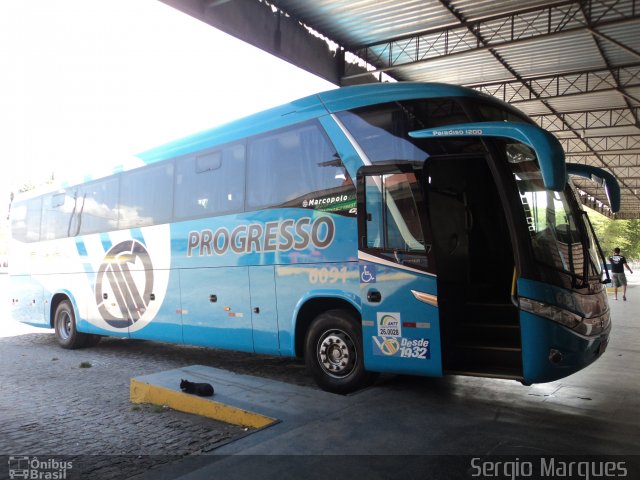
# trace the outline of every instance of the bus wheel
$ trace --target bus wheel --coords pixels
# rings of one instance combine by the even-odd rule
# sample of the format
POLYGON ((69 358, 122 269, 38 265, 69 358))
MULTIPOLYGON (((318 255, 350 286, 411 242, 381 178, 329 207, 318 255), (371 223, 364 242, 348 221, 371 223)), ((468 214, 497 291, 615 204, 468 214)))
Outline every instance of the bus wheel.
POLYGON ((58 304, 55 312, 54 321, 55 336, 60 346, 66 349, 72 349, 81 348, 87 345, 87 339, 94 335, 87 335, 77 331, 74 312, 71 304, 68 300, 64 300, 58 304))
POLYGON ((307 333, 305 344, 305 362, 308 370, 320 387, 327 391, 344 394, 357 390, 369 380, 370 374, 364 370, 364 362, 362 350, 362 340, 356 319, 350 314, 343 310, 330 310, 319 315, 311 325, 307 333))

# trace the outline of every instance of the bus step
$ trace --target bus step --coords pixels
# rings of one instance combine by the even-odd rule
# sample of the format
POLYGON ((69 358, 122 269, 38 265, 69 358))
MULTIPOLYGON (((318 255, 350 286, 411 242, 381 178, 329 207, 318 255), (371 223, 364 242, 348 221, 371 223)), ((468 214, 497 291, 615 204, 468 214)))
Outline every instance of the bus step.
POLYGON ((505 352, 521 352, 521 348, 516 346, 500 346, 484 344, 457 344, 453 347, 457 349, 480 350, 486 351, 505 352))
POLYGON ((519 325, 519 314, 517 309, 509 304, 468 304, 465 310, 465 319, 471 319, 466 323, 500 325, 519 325))
POLYGON ((472 302, 467 302, 467 305, 472 308, 477 308, 481 309, 486 308, 505 309, 505 310, 514 308, 514 305, 510 303, 494 303, 476 302, 470 301, 472 302))
POLYGON ((454 371, 491 372, 502 369, 508 369, 521 371, 522 367, 522 352, 516 348, 483 348, 480 346, 459 346, 450 349, 445 356, 444 365, 446 371, 454 371))
POLYGON ((523 375, 521 369, 517 368, 503 368, 495 367, 490 370, 467 369, 455 370, 445 370, 445 374, 454 375, 471 376, 475 377, 498 378, 516 380, 523 380, 523 375))
POLYGON ((506 325, 472 324, 460 324, 454 334, 455 342, 464 345, 484 345, 494 347, 520 347, 521 344, 519 327, 506 325))
POLYGON ((464 322, 459 324, 461 328, 466 329, 490 330, 515 331, 519 330, 519 325, 505 324, 478 323, 468 322, 464 322))

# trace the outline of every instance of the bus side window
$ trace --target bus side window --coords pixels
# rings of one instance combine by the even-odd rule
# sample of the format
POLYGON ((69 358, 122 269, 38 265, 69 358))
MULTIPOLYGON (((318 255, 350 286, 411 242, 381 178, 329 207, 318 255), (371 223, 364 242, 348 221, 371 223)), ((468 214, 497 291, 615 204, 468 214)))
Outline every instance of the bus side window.
POLYGON ((118 223, 118 211, 119 177, 111 177, 80 186, 77 190, 73 210, 75 218, 69 231, 69 236, 81 235, 100 232, 109 231, 117 229, 118 223))
POLYGON ((67 192, 60 192, 43 197, 43 215, 41 227, 41 240, 49 240, 67 237, 72 213, 73 198, 68 198, 67 192))
POLYGON ((367 220, 366 225, 367 243, 367 247, 372 248, 384 248, 383 240, 383 205, 380 187, 382 181, 380 176, 371 176, 366 178, 366 206, 367 220))
POLYGON ((332 196, 355 196, 355 188, 333 146, 320 126, 314 122, 307 122, 264 135, 259 135, 249 140, 248 151, 247 210, 271 207, 303 207, 307 205, 324 204, 318 201, 332 196))
POLYGON ((149 166, 123 173, 121 180, 121 190, 119 206, 119 229, 166 223, 171 221, 173 201, 173 162, 164 162, 161 164, 149 166))
POLYGON ((236 144, 212 151, 202 152, 194 156, 177 159, 176 168, 175 215, 177 219, 194 218, 241 211, 244 203, 244 192, 245 164, 244 145, 236 144))
POLYGON ((409 264, 424 268, 428 268, 427 253, 423 230, 415 196, 417 181, 414 174, 399 173, 370 176, 366 177, 366 233, 367 247, 378 251, 378 254, 403 264, 409 264))
POLYGON ((18 202, 12 207, 11 216, 11 223, 12 235, 14 239, 23 242, 38 242, 40 238, 41 202, 41 198, 35 198, 26 201, 18 202))

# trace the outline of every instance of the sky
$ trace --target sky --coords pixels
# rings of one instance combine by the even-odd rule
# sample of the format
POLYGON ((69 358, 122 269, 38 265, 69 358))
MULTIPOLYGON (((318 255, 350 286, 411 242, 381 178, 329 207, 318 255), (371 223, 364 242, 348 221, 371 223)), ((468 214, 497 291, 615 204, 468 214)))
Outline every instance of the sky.
POLYGON ((156 0, 30 0, 0 2, 0 199, 27 183, 40 184, 54 173, 57 180, 70 182, 111 170, 118 165, 135 165, 135 153, 270 107, 282 104, 335 86, 195 19, 156 0))

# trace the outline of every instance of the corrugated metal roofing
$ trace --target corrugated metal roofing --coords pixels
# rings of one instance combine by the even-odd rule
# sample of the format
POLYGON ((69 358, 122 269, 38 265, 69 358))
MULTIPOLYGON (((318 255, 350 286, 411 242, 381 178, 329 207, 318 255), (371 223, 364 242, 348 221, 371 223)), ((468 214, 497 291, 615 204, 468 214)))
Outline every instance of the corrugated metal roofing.
POLYGON ((632 106, 640 106, 640 85, 639 87, 635 87, 627 88, 624 89, 625 91, 629 96, 630 97, 626 97, 629 102, 632 106))
POLYGON ((439 27, 455 25, 458 20, 438 1, 408 0, 400 3, 396 0, 329 0, 307 1, 283 0, 275 2, 279 8, 337 42, 343 45, 364 45, 383 40, 414 34, 439 27))
POLYGON ((538 40, 531 40, 514 45, 499 48, 498 52, 511 67, 524 77, 530 77, 554 74, 561 71, 579 71, 594 68, 602 69, 606 68, 606 63, 595 47, 592 36, 587 32, 580 31, 555 37, 545 37, 538 40))
POLYGON ((416 81, 452 83, 462 85, 477 81, 486 82, 496 81, 505 77, 508 73, 504 66, 497 62, 489 52, 484 51, 464 54, 450 59, 442 58, 426 63, 411 65, 403 67, 399 70, 403 77, 409 77, 416 81))
POLYGON ((595 92, 581 95, 565 96, 548 100, 548 104, 560 112, 569 112, 591 110, 597 110, 611 108, 624 108, 626 105, 623 95, 613 90, 608 92, 595 92))
POLYGON ((528 8, 539 8, 551 4, 559 4, 566 3, 565 1, 533 0, 526 2, 519 0, 502 0, 498 2, 494 0, 451 0, 451 5, 463 15, 467 20, 472 21, 499 15, 507 14, 523 10, 523 4, 528 8))
MULTIPOLYGON (((640 145, 640 133, 635 126, 606 124, 606 113, 577 119, 563 115, 569 112, 615 109, 630 109, 640 103, 640 0, 613 2, 606 0, 575 1, 527 0, 413 0, 404 1, 377 0, 274 0, 277 6, 303 23, 331 38, 344 48, 366 58, 371 65, 398 80, 433 81, 470 85, 499 97, 516 101, 515 106, 530 115, 551 115, 544 119, 560 139, 601 137, 598 144, 617 143, 606 139, 627 138, 640 145), (629 67, 622 70, 608 71, 618 66, 629 67), (484 84, 493 84, 484 90, 484 84)), ((640 218, 640 196, 634 192, 635 180, 627 179, 625 170, 610 168, 621 183, 624 209, 618 216, 640 218)), ((591 148, 580 141, 564 142, 568 154, 591 148)), ((602 189, 590 188, 588 192, 597 196, 599 201, 607 203, 602 189)), ((631 159, 640 167, 640 148, 634 147, 631 159)), ((594 153, 594 164, 603 165, 594 153)), ((639 115, 636 109, 626 114, 639 115)), ((617 111, 609 117, 616 119, 617 111)))
MULTIPOLYGON (((597 31, 613 39, 636 52, 640 52, 640 29, 638 24, 630 23, 628 24, 598 28, 597 31)), ((604 40, 599 40, 604 53, 611 65, 616 66, 637 62, 638 56, 611 42, 604 40)))
MULTIPOLYGON (((385 73, 395 80, 436 81, 470 86, 510 102, 530 115, 551 115, 545 121, 552 125, 568 153, 583 152, 593 155, 599 166, 613 155, 598 156, 589 142, 570 140, 581 137, 597 140, 598 149, 623 144, 634 145, 626 162, 640 167, 640 136, 630 125, 602 124, 607 115, 585 116, 586 123, 566 117, 565 113, 615 109, 610 116, 613 120, 622 108, 640 124, 637 107, 640 102, 640 0, 338 0, 246 0, 270 5, 334 42, 343 50, 368 62, 374 73, 385 73)), ((640 218, 640 193, 633 177, 612 163, 607 165, 621 183, 624 207, 619 216, 623 218, 640 218)), ((196 0, 170 0, 172 4, 184 2, 186 11, 205 10, 213 4, 226 4, 226 1, 196 0)), ((362 81, 362 74, 345 67, 344 81, 362 81)), ((606 202, 601 189, 587 189, 602 202, 606 202)))
POLYGON ((552 113, 548 106, 541 101, 536 100, 518 103, 515 107, 529 115, 546 115, 552 113))

